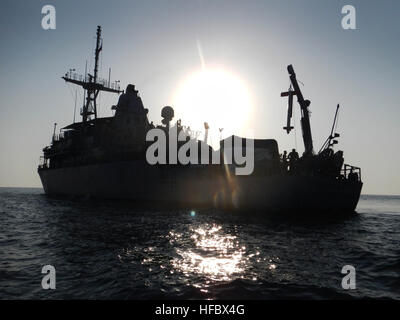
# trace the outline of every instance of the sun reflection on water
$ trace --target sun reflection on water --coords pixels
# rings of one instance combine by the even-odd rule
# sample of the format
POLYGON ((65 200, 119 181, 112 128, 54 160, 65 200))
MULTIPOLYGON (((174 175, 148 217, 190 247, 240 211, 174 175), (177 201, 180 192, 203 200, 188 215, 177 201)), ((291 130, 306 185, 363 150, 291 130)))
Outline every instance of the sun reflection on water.
POLYGON ((184 226, 184 228, 172 229, 165 235, 161 235, 160 239, 168 240, 168 245, 164 241, 162 246, 153 243, 137 244, 124 249, 118 254, 118 260, 122 263, 140 263, 140 269, 146 276, 146 286, 157 286, 162 283, 166 283, 171 286, 171 290, 182 290, 182 287, 176 287, 177 284, 193 287, 204 293, 211 292, 213 286, 223 282, 229 282, 237 279, 258 282, 270 276, 279 275, 280 259, 274 255, 267 254, 255 237, 252 241, 242 238, 237 228, 228 228, 222 224, 212 223, 192 223, 184 226))
MULTIPOLYGON (((185 249, 177 248, 175 252, 179 255, 171 261, 174 268, 180 271, 187 276, 195 274, 200 276, 204 276, 214 281, 226 281, 231 280, 234 275, 239 275, 244 272, 246 261, 244 258, 246 248, 240 245, 235 236, 221 232, 222 227, 214 224, 190 229, 191 234, 190 238, 194 243, 194 247, 190 249, 185 249)), ((182 237, 175 233, 171 233, 171 241, 173 242, 182 237)))

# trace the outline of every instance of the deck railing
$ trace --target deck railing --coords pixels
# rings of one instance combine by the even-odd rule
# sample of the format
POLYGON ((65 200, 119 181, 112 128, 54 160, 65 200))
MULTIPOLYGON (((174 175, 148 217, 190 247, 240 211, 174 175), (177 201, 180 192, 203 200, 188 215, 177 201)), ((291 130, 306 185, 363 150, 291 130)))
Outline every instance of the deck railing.
POLYGON ((345 163, 341 171, 342 176, 346 179, 353 180, 361 181, 361 168, 346 164, 345 163))
MULTIPOLYGON (((67 79, 83 82, 88 83, 92 81, 91 77, 87 74, 88 75, 83 75, 78 73, 72 72, 68 72, 63 76, 67 79)), ((102 78, 97 78, 97 79, 96 83, 100 84, 106 88, 112 89, 115 90, 120 90, 120 83, 121 82, 117 81, 112 82, 106 79, 102 78)))

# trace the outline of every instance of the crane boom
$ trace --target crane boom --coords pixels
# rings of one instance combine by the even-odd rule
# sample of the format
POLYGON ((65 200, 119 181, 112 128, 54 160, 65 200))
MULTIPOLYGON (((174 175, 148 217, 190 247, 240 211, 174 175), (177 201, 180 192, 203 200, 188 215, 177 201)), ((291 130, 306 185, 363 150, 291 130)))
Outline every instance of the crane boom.
POLYGON ((294 70, 292 65, 289 65, 287 68, 293 88, 293 91, 285 92, 281 93, 281 96, 289 96, 288 121, 288 126, 283 128, 289 132, 290 131, 289 112, 291 117, 292 110, 290 98, 291 99, 293 95, 297 95, 297 100, 300 106, 301 112, 301 124, 303 139, 305 149, 304 156, 310 156, 314 154, 312 136, 311 129, 309 112, 308 108, 310 104, 310 100, 305 100, 298 84, 294 70))

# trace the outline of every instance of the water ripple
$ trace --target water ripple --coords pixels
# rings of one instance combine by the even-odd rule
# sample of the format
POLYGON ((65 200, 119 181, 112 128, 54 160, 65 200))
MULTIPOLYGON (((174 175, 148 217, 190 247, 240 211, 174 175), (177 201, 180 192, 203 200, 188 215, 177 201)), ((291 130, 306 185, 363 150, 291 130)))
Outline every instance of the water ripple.
POLYGON ((399 255, 400 197, 362 196, 359 207, 359 215, 327 221, 296 219, 284 220, 212 210, 195 210, 145 209, 129 203, 79 201, 46 198, 40 189, 4 189, 0 190, 0 299, 7 299, 178 299, 300 299, 400 298, 399 255), (55 265, 57 272, 57 289, 53 291, 41 290, 41 267, 48 264, 55 265), (357 273, 357 290, 349 291, 341 289, 341 268, 347 264, 355 266, 357 273))

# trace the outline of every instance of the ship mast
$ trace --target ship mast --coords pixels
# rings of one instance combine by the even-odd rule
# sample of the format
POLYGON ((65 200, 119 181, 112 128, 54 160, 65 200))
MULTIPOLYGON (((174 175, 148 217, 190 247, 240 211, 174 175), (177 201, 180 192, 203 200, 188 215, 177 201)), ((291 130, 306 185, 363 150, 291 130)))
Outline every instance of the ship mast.
POLYGON ((97 97, 100 91, 112 92, 117 94, 122 93, 119 86, 118 80, 111 84, 109 80, 98 79, 98 72, 99 56, 102 49, 101 26, 98 26, 96 36, 97 34, 96 42, 94 71, 93 75, 89 74, 83 76, 75 73, 70 72, 66 74, 63 78, 66 82, 70 82, 77 85, 81 86, 86 92, 86 100, 84 105, 81 111, 82 122, 86 122, 91 119, 92 114, 96 120, 97 118, 97 97))
POLYGON ((311 102, 309 100, 305 100, 303 96, 297 81, 295 73, 292 64, 287 67, 293 89, 286 92, 281 93, 281 97, 289 96, 289 100, 288 117, 287 126, 283 128, 289 133, 292 128, 294 128, 290 126, 290 120, 292 111, 292 107, 291 100, 293 95, 297 95, 297 100, 300 106, 301 112, 301 124, 303 139, 305 149, 304 156, 310 156, 314 154, 312 136, 311 129, 309 112, 308 108, 311 102))

